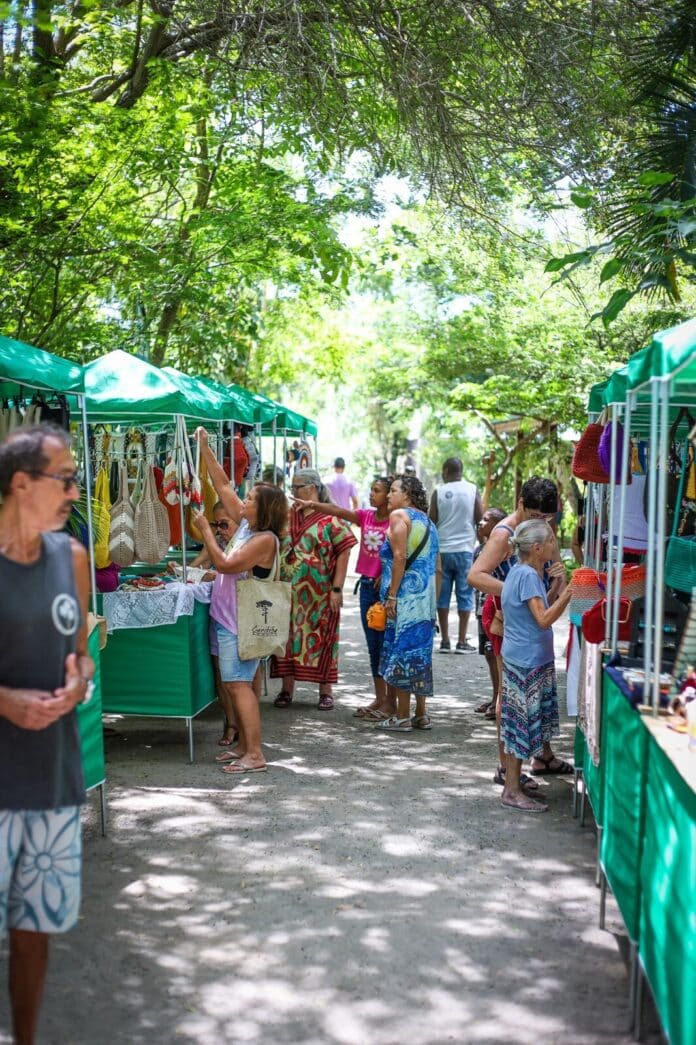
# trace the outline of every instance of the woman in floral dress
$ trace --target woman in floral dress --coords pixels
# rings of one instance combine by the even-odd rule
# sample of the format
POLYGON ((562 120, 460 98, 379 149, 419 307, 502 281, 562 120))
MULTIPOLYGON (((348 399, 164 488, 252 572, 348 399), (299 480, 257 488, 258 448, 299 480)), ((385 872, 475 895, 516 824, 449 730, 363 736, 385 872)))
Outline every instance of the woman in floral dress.
POLYGON ((319 687, 319 710, 333 709, 332 685, 338 681, 338 656, 340 612, 350 550, 357 542, 349 526, 314 505, 330 503, 328 493, 317 472, 312 469, 299 469, 294 473, 291 490, 295 501, 291 514, 288 538, 284 541, 283 554, 286 568, 291 574, 293 589, 290 634, 285 656, 272 659, 271 676, 282 680, 282 688, 274 702, 275 707, 288 708, 293 701, 295 681, 316 682, 319 687))

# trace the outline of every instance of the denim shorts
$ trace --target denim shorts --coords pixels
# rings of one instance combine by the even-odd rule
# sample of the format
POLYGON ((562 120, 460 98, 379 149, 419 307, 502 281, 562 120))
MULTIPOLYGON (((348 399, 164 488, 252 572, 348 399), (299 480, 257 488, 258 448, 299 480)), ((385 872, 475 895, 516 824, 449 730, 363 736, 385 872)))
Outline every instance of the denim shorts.
POLYGON ((471 568, 473 559, 473 553, 467 552, 441 552, 441 563, 442 573, 440 594, 437 604, 437 609, 449 609, 453 585, 456 593, 457 609, 461 612, 474 610, 474 590, 467 584, 467 576, 471 568))
POLYGON ((0 937, 10 928, 43 933, 60 933, 71 929, 78 920, 81 890, 81 823, 79 806, 71 806, 47 811, 0 811, 0 937))
POLYGON ((238 654, 238 645, 237 636, 216 621, 215 627, 218 649, 218 662, 221 680, 225 682, 252 682, 259 664, 259 659, 241 660, 238 654))

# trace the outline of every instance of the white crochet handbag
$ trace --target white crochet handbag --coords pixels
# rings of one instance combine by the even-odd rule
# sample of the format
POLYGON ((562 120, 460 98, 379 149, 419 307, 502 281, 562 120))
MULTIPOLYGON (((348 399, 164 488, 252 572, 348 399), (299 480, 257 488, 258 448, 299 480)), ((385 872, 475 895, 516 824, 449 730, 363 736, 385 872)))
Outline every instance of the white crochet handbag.
POLYGON ((135 537, 134 512, 128 490, 127 468, 124 459, 119 462, 119 478, 118 495, 111 508, 111 521, 109 547, 110 560, 120 566, 130 566, 135 560, 135 537))
POLYGON ((135 544, 135 552, 137 560, 152 564, 159 563, 166 554, 170 544, 170 528, 167 510, 158 498, 153 466, 147 466, 145 474, 141 497, 135 509, 134 518, 135 544))

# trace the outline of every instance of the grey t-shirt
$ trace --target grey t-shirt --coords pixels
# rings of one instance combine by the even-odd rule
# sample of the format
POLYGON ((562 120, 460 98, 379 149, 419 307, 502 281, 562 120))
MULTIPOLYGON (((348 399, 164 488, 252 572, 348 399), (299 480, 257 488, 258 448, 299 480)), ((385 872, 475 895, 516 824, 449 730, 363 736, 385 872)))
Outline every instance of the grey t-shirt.
MULTIPOLYGON (((76 647, 76 639, 81 623, 81 612, 75 584, 70 538, 66 534, 48 533, 42 536, 42 551, 38 562, 29 565, 19 564, 0 555, 0 685, 12 688, 28 688, 52 691, 64 684, 66 658, 76 647)), ((76 714, 72 711, 47 728, 39 730, 22 729, 0 715, 0 810, 49 810, 82 803, 85 795, 76 714)))

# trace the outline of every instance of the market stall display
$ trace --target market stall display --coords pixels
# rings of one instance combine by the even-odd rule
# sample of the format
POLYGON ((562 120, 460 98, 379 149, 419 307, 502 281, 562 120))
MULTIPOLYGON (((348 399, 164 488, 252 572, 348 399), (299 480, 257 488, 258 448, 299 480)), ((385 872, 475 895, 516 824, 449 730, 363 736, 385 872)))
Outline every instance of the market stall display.
MULTIPOLYGON (((601 463, 606 479, 597 470, 587 488, 587 563, 596 571, 604 570, 606 603, 598 760, 588 760, 588 731, 579 729, 575 751, 582 760, 583 783, 598 819, 598 855, 602 889, 601 918, 607 884, 615 895, 631 944, 631 1008, 638 1029, 643 975, 649 984, 665 1031, 673 1045, 690 1045, 696 1038, 690 979, 696 955, 696 904, 693 884, 696 871, 696 758, 687 751, 686 730, 666 713, 669 695, 680 690, 691 665, 678 658, 696 575, 696 463, 691 440, 696 434, 696 320, 663 332, 590 395, 591 422, 600 424, 607 455, 601 463), (631 555, 644 562, 645 584, 641 595, 628 591, 626 562, 631 555), (680 542, 679 568, 669 566, 675 539, 680 542)), ((582 466, 592 468, 590 439, 582 466)))

